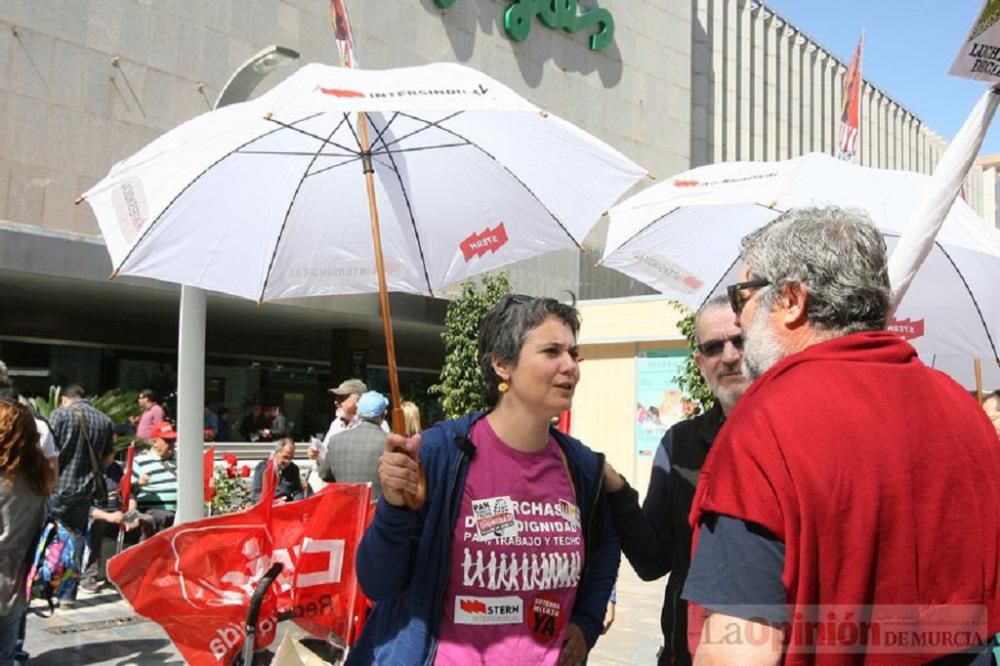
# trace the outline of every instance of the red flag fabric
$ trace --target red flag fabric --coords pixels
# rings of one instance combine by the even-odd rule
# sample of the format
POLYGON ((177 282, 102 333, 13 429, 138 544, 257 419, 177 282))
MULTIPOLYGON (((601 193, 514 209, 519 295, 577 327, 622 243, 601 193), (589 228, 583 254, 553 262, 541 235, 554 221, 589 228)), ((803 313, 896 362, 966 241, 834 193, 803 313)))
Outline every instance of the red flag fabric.
POLYGON ((837 157, 850 162, 857 162, 859 153, 858 149, 860 129, 860 95, 862 79, 862 56, 864 35, 862 34, 856 47, 854 54, 844 77, 843 92, 843 104, 837 157))
POLYGON ((331 19, 333 23, 341 65, 348 68, 353 68, 357 65, 355 51, 355 46, 345 0, 330 0, 331 19))
POLYGON ((571 430, 571 411, 567 410, 560 413, 556 427, 562 433, 569 435, 571 430))
POLYGON ((205 503, 210 503, 214 495, 214 489, 211 482, 214 474, 214 468, 215 446, 211 445, 205 451, 203 455, 203 494, 205 503))
POLYGON ((119 487, 119 494, 121 505, 121 510, 127 512, 131 493, 131 482, 135 452, 135 445, 133 444, 127 448, 126 466, 119 487))
POLYGON ((358 592, 353 561, 366 522, 371 490, 367 484, 330 484, 322 492, 304 500, 272 506, 269 496, 247 511, 214 517, 175 526, 109 560, 108 576, 138 613, 161 625, 186 661, 194 666, 228 664, 242 645, 249 600, 257 581, 275 560, 286 566, 264 599, 257 628, 256 649, 268 646, 275 637, 278 616, 290 615, 305 629, 322 636, 331 631, 342 637, 350 637, 358 592))

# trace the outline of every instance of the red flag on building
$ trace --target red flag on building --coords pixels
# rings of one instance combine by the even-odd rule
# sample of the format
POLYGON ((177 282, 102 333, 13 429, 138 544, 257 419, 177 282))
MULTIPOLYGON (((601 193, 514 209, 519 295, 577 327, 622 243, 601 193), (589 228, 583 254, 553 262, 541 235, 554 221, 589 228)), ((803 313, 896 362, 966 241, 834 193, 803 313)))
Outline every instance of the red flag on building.
POLYGON ((854 163, 859 162, 860 126, 860 98, 862 78, 862 58, 864 34, 862 33, 844 78, 843 93, 843 103, 840 130, 837 149, 837 158, 854 163))
POLYGON ((349 16, 347 11, 346 0, 330 0, 330 6, 331 16, 340 57, 341 65, 348 68, 354 68, 357 64, 355 53, 355 46, 349 16))
POLYGON ((285 568, 264 599, 257 628, 257 648, 263 648, 274 640, 278 618, 293 617, 304 629, 321 636, 331 631, 342 637, 351 636, 359 592, 353 562, 366 523, 371 491, 369 486, 357 484, 330 484, 324 491, 304 500, 272 506, 268 496, 247 511, 214 517, 175 526, 109 560, 108 575, 137 613, 161 625, 187 662, 194 665, 229 664, 242 645, 248 605, 256 583, 273 562, 283 562, 285 568))

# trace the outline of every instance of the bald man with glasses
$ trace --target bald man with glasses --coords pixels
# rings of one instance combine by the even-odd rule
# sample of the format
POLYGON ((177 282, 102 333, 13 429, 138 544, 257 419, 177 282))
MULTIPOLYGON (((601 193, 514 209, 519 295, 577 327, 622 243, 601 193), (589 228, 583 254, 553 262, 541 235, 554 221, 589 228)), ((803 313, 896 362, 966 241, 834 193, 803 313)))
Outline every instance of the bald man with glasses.
POLYGON ((637 492, 609 465, 605 465, 605 484, 614 525, 621 539, 623 552, 639 576, 647 582, 670 573, 660 618, 664 641, 658 657, 658 664, 691 664, 687 638, 687 602, 680 598, 690 563, 692 532, 688 520, 700 471, 714 440, 726 418, 750 384, 741 371, 743 356, 743 337, 728 296, 722 295, 711 298, 696 313, 695 328, 697 348, 693 358, 716 399, 716 404, 706 413, 674 425, 665 434, 657 450, 645 500, 640 508, 637 492))

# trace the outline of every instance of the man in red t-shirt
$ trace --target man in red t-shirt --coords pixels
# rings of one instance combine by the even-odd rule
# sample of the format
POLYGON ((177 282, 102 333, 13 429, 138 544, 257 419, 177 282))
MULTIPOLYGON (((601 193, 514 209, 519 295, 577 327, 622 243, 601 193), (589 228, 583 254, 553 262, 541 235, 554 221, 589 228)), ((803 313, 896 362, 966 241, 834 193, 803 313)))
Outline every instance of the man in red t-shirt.
POLYGON ((683 596, 708 614, 691 617, 690 628, 703 624, 695 663, 920 663, 952 655, 967 663, 989 658, 990 639, 1000 628, 1000 446, 989 420, 968 392, 945 375, 924 365, 908 342, 884 330, 891 301, 884 238, 863 213, 827 208, 792 210, 742 240, 744 266, 740 282, 727 289, 745 336, 743 370, 754 382, 730 415, 703 467, 691 517, 699 536, 683 596))

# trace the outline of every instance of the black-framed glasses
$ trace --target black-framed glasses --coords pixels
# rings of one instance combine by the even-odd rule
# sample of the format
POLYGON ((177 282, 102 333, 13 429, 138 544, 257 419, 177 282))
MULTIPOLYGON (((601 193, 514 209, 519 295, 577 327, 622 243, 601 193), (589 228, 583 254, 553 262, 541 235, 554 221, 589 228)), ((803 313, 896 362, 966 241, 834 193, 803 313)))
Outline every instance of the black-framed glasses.
POLYGON ((714 339, 701 343, 697 347, 698 351, 705 357, 716 357, 723 353, 726 343, 731 343, 737 351, 742 351, 744 344, 744 338, 742 334, 736 334, 726 338, 714 339))
POLYGON ((731 307, 734 313, 739 316, 747 302, 751 299, 756 291, 771 284, 769 280, 762 278, 756 278, 748 281, 736 283, 727 287, 727 293, 731 307))

